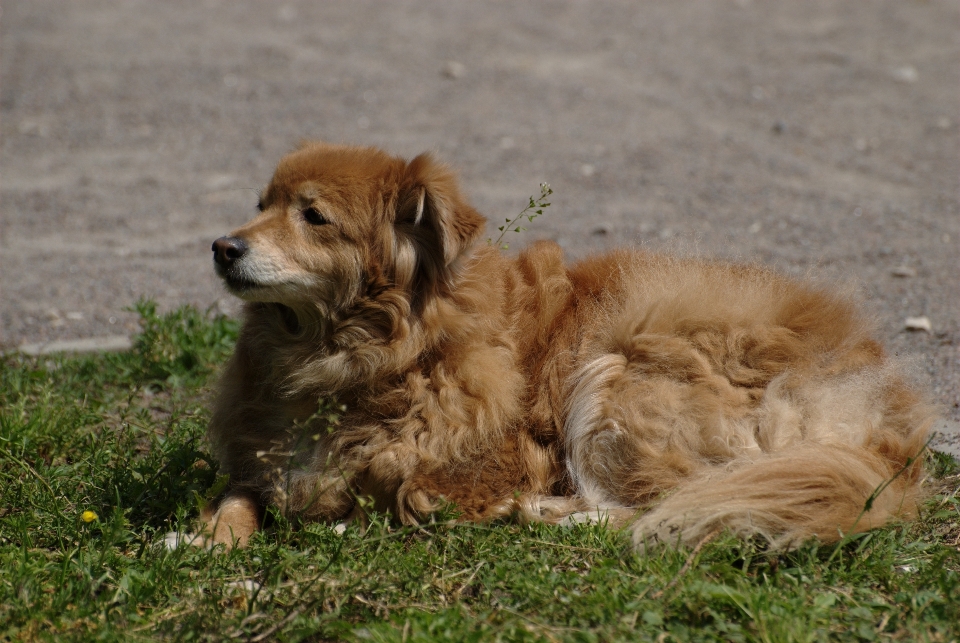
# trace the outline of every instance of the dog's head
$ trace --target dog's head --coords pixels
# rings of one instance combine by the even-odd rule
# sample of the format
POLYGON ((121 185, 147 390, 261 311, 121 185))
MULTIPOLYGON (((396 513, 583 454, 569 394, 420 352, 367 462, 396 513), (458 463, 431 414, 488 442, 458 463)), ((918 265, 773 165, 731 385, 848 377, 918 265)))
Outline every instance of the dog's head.
POLYGON ((461 196, 453 173, 424 154, 408 162, 373 148, 307 143, 282 159, 258 204, 259 214, 246 224, 213 243, 215 269, 233 293, 248 301, 281 303, 295 310, 311 307, 333 315, 377 291, 403 289, 413 298, 431 293, 451 279, 460 260, 480 235, 486 222, 461 196))

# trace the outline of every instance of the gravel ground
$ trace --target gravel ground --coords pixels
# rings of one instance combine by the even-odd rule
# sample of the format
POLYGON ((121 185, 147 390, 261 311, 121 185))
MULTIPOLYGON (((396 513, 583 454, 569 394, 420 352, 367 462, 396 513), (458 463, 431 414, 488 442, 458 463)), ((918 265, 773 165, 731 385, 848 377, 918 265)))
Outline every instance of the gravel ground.
POLYGON ((891 350, 913 364, 916 376, 954 421, 960 417, 958 66, 958 0, 691 1, 410 2, 102 1, 9 0, 0 19, 0 342, 7 348, 59 340, 130 334, 137 329, 128 307, 140 297, 155 298, 164 309, 185 302, 235 311, 210 268, 210 241, 248 218, 276 160, 302 138, 375 144, 409 156, 430 149, 459 169, 468 195, 494 221, 519 211, 542 180, 554 186, 553 206, 524 236, 556 238, 573 257, 621 244, 758 261, 859 291, 891 350), (931 331, 905 331, 905 318, 923 316, 931 331))

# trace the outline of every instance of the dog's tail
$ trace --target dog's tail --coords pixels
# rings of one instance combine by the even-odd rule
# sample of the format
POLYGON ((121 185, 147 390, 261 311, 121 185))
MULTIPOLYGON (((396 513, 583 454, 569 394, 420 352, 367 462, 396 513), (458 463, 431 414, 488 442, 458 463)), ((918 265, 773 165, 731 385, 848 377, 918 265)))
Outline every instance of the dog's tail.
POLYGON ((925 428, 907 436, 864 447, 819 444, 799 445, 789 450, 763 456, 747 461, 734 461, 724 467, 687 480, 650 511, 640 517, 631 527, 634 544, 640 549, 660 543, 696 543, 718 530, 727 530, 742 536, 762 535, 773 547, 788 547, 813 536, 825 542, 837 541, 845 535, 878 527, 897 519, 908 519, 915 516, 919 498, 925 428))

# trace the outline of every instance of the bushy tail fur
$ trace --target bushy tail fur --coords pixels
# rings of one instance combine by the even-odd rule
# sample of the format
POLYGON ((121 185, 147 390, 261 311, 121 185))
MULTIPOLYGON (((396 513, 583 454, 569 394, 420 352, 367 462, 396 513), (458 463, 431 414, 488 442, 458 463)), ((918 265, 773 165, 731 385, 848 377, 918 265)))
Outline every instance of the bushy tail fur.
POLYGON ((775 547, 789 546, 814 536, 823 541, 834 541, 846 534, 882 526, 897 518, 908 519, 916 514, 922 464, 918 456, 924 446, 918 438, 880 449, 817 445, 798 446, 786 452, 761 457, 748 462, 732 462, 724 469, 688 480, 653 509, 637 520, 631 527, 634 544, 640 549, 658 543, 697 542, 719 528, 744 536, 761 535, 775 547))

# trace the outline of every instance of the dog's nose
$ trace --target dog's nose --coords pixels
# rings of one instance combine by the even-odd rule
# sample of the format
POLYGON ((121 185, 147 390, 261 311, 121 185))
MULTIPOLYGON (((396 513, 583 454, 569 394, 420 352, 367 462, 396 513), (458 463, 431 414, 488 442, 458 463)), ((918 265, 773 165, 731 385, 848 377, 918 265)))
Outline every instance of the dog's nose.
POLYGON ((213 242, 212 249, 214 253, 214 259, 216 263, 225 268, 229 267, 247 251, 248 247, 242 239, 235 237, 221 237, 213 242))

